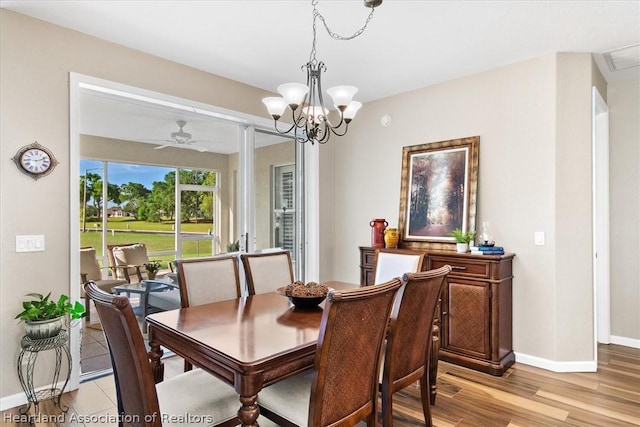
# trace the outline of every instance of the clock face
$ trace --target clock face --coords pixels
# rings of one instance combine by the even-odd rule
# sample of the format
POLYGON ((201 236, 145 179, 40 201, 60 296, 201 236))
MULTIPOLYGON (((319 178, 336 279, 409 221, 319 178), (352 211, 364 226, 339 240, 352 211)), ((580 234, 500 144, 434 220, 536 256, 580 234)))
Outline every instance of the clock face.
POLYGON ((22 147, 12 159, 18 167, 20 171, 36 180, 49 174, 59 162, 55 158, 51 152, 45 147, 35 142, 32 144, 22 147))
POLYGON ((20 163, 25 170, 30 173, 35 174, 42 174, 46 172, 51 168, 52 164, 50 155, 44 151, 40 149, 36 148, 32 148, 25 151, 20 157, 20 163))

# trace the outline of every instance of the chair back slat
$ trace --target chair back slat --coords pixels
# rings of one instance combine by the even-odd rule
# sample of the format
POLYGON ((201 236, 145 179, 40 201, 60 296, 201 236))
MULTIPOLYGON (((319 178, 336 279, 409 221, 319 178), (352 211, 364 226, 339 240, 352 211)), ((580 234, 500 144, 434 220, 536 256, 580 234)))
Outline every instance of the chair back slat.
POLYGON ((382 348, 394 299, 401 284, 399 278, 380 285, 342 291, 331 290, 325 304, 315 359, 315 368, 311 391, 309 425, 324 426, 339 422, 345 425, 355 425, 357 420, 368 419, 372 426, 377 416, 377 394, 382 348))

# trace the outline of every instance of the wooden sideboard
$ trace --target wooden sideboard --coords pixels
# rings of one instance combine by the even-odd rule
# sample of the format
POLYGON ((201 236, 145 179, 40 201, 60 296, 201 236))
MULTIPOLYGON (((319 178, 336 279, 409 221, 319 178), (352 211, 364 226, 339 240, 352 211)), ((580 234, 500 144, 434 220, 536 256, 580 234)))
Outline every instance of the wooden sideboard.
MULTIPOLYGON (((448 265, 453 267, 442 294, 439 312, 439 319, 434 320, 439 326, 440 339, 439 359, 498 376, 502 375, 516 360, 512 348, 512 261, 514 254, 497 255, 499 256, 460 254, 455 252, 425 251, 423 270, 433 269, 448 265)), ((373 283, 375 256, 375 248, 360 246, 360 259, 361 285, 369 285, 373 283)))

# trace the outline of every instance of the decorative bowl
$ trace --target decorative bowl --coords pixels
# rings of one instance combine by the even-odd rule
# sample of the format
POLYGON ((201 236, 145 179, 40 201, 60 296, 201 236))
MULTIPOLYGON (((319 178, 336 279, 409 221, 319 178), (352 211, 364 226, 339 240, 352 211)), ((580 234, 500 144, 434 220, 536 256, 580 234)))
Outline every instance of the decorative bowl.
POLYGON ((279 287, 275 292, 279 294, 288 298, 293 304, 297 308, 314 308, 318 306, 322 302, 326 299, 326 294, 322 296, 292 296, 286 295, 285 288, 287 287, 279 287))

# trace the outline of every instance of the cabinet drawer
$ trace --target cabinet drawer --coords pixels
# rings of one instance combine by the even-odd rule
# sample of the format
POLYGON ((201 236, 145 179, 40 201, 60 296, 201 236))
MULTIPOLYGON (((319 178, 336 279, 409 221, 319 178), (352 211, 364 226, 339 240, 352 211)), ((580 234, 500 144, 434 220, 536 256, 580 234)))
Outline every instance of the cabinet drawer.
POLYGON ((436 269, 446 265, 450 265, 452 269, 450 275, 461 277, 488 278, 490 277, 490 268, 491 264, 485 261, 479 260, 464 259, 452 257, 443 257, 431 256, 430 263, 430 269, 436 269))
POLYGON ((361 253, 361 265, 364 266, 373 266, 375 262, 375 250, 362 250, 361 253))

